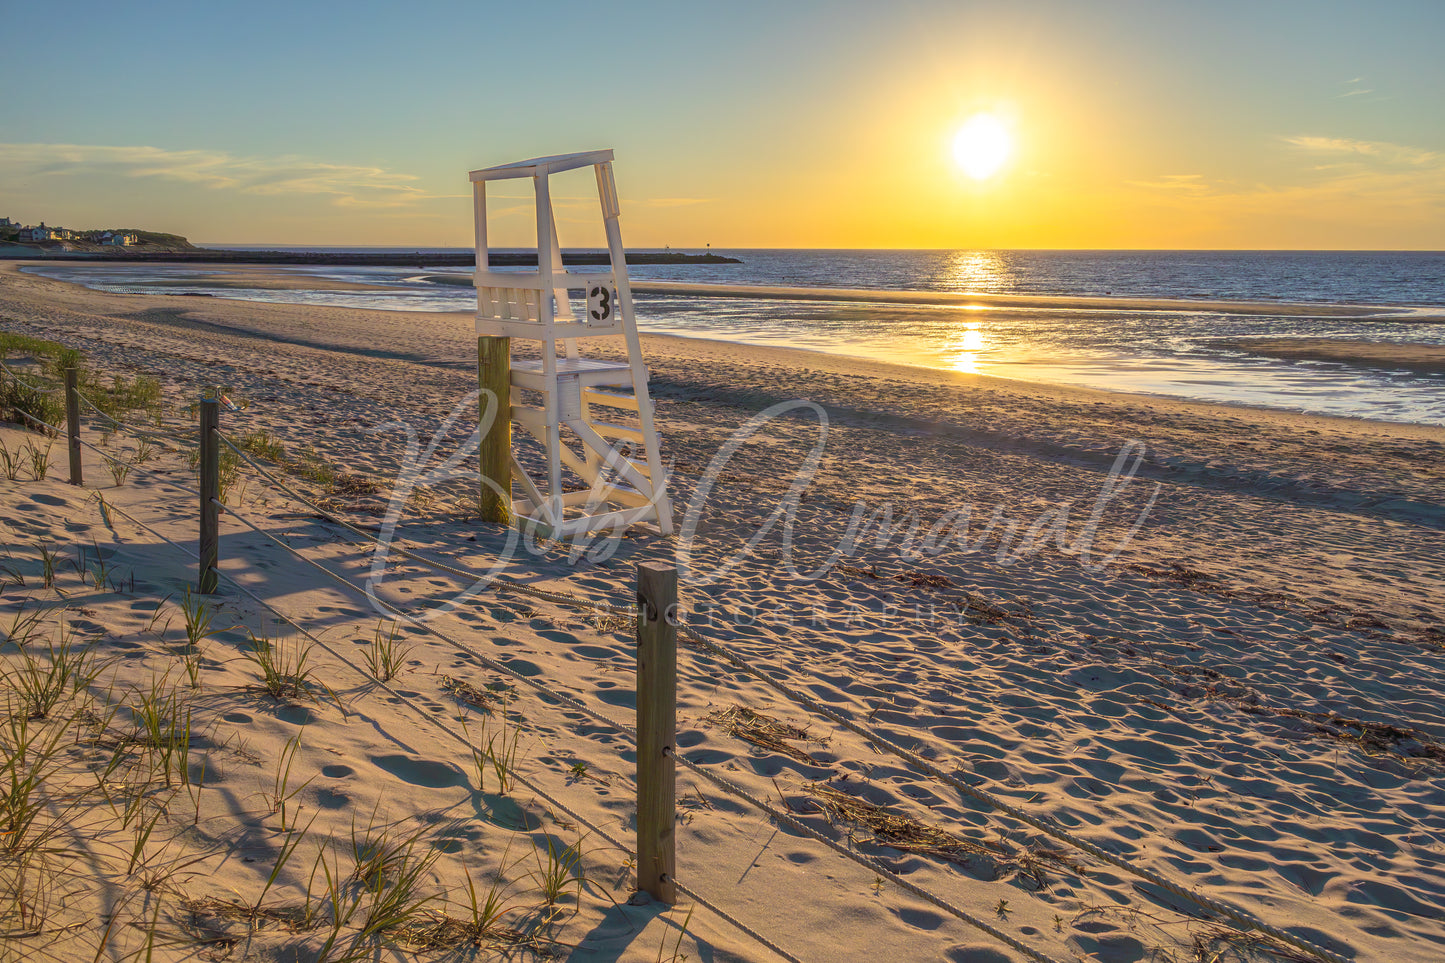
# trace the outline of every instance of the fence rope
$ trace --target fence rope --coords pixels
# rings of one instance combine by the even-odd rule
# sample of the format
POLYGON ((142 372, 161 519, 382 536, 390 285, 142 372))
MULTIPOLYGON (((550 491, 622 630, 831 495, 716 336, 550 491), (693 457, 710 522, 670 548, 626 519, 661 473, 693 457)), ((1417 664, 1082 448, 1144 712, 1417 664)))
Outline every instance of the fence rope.
MULTIPOLYGON (((129 470, 137 471, 141 474, 154 479, 161 485, 175 489, 200 499, 200 492, 183 484, 173 481, 156 471, 132 462, 128 464, 129 470)), ((120 458, 82 439, 78 439, 81 445, 95 452, 108 462, 121 462, 120 458)))
MULTIPOLYGON (((290 625, 312 642, 360 674, 370 683, 374 683, 429 723, 434 725, 463 747, 473 752, 477 751, 468 738, 452 729, 434 715, 397 690, 367 674, 343 655, 291 617, 254 593, 227 572, 218 569, 218 574, 237 590, 290 625)), ((511 769, 513 779, 553 808, 628 856, 635 858, 635 851, 542 789, 535 783, 511 769)), ((748 936, 792 963, 802 963, 799 959, 768 938, 674 878, 673 883, 679 890, 748 936)), ((123 517, 193 560, 199 561, 199 556, 124 510, 114 506, 106 505, 123 517)), ((288 546, 284 546, 294 554, 298 554, 288 546)))
MULTIPOLYGON (((160 484, 199 498, 201 494, 196 490, 169 479, 157 472, 132 462, 128 467, 156 480, 160 484)), ((77 439, 82 446, 95 452, 108 462, 116 462, 120 460, 118 457, 77 436, 77 439)), ((65 429, 55 427, 37 419, 24 412, 18 412, 23 416, 34 423, 49 429, 59 434, 64 433, 65 429)))
POLYGON ((33 416, 26 412, 17 409, 15 412, 33 423, 49 430, 57 435, 64 433, 66 429, 57 427, 49 424, 33 416))
POLYGON ((119 429, 140 437, 185 449, 193 449, 197 447, 195 442, 180 437, 172 434, 153 429, 138 427, 119 420, 102 410, 83 394, 78 392, 77 397, 97 415, 109 422, 114 426, 119 429))
POLYGON ((1033 948, 939 896, 898 875, 876 860, 853 851, 790 815, 784 813, 724 777, 689 760, 675 750, 669 754, 680 765, 730 794, 742 799, 762 812, 770 819, 824 845, 844 857, 994 938, 1040 963, 1058 963, 1054 959, 1033 948))
POLYGON ((21 375, 2 360, 0 360, 0 368, 6 372, 19 384, 39 394, 44 395, 59 393, 65 390, 63 385, 49 388, 43 388, 36 382, 31 382, 21 375))

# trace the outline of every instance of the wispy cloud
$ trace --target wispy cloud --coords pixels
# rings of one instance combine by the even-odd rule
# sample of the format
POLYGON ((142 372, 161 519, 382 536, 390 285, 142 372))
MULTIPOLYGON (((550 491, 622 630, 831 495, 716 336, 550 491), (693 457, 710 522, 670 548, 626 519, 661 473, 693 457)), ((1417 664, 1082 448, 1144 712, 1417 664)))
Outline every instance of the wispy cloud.
POLYGON ((1282 138, 1286 143, 1304 150, 1322 154, 1344 155, 1360 155, 1388 163, 1424 166, 1440 163, 1444 157, 1438 152, 1387 142, 1355 140, 1346 138, 1302 135, 1282 138))
POLYGON ((1199 237, 1235 238, 1241 230, 1277 243, 1309 243, 1310 231, 1350 224, 1368 243, 1393 244, 1396 238, 1422 238, 1431 244, 1445 215, 1445 153, 1387 142, 1312 135, 1280 137, 1295 158, 1304 162, 1296 173, 1267 182, 1244 182, 1183 173, 1127 182, 1130 192, 1116 203, 1121 210, 1139 202, 1156 211, 1171 212, 1172 223, 1189 224, 1199 237))
POLYGON ((339 206, 396 207, 426 200, 463 196, 431 193, 416 185, 417 176, 374 167, 338 164, 297 157, 250 157, 209 150, 170 150, 146 146, 0 143, 0 168, 10 180, 76 175, 108 175, 121 177, 162 179, 261 196, 290 195, 326 196, 339 206))
POLYGON ((1374 93, 1374 89, 1366 88, 1360 86, 1366 81, 1361 77, 1357 77, 1344 82, 1349 89, 1337 95, 1337 99, 1341 99, 1374 93))
POLYGON ((1155 190, 1188 193, 1204 193, 1209 191, 1210 187, 1201 174, 1173 174, 1161 175, 1157 180, 1147 181, 1132 181, 1126 182, 1132 186, 1155 190))

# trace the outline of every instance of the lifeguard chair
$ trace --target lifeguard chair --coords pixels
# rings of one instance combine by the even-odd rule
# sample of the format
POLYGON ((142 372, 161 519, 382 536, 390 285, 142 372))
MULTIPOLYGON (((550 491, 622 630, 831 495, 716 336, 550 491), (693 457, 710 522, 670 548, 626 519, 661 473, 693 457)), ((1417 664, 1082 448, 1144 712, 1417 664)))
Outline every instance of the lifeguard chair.
POLYGON ((511 465, 524 495, 511 501, 516 519, 541 524, 557 538, 651 521, 666 535, 674 528, 648 387, 648 372, 642 361, 619 222, 619 208, 612 168, 611 149, 536 158, 471 172, 476 223, 476 331, 479 337, 521 338, 540 342, 540 359, 511 359, 510 418, 539 441, 545 451, 547 478, 534 479, 511 452, 511 465), (575 274, 564 269, 551 199, 549 176, 590 166, 594 169, 609 254, 609 268, 575 274), (529 178, 534 186, 538 265, 536 273, 491 271, 487 230, 486 185, 492 181, 529 178), (626 361, 582 357, 577 342, 586 339, 621 336, 626 347, 626 361), (609 409, 608 420, 596 420, 594 409, 609 409))

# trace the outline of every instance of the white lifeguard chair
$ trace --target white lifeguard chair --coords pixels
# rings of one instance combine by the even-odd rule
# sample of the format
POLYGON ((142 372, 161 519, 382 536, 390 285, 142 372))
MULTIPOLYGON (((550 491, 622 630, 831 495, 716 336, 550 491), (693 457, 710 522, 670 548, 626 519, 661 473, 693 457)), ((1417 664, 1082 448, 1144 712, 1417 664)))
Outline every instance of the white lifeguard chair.
POLYGON ((543 525, 558 538, 610 528, 621 530, 635 523, 654 521, 664 535, 673 532, 672 513, 648 389, 648 372, 642 361, 619 222, 619 208, 612 168, 611 149, 536 158, 471 172, 476 229, 477 336, 521 338, 540 342, 541 359, 511 359, 511 418, 541 443, 546 455, 547 479, 533 479, 512 452, 511 465, 524 495, 511 501, 515 517, 543 525), (594 168, 610 260, 609 267, 585 273, 569 273, 563 266, 550 193, 549 176, 590 166, 594 168), (486 186, 489 181, 529 178, 534 186, 538 265, 536 273, 491 271, 487 230, 486 186), (621 335, 626 346, 626 361, 582 357, 578 340, 621 335), (593 408, 614 409, 613 420, 636 420, 636 425, 594 420, 593 408), (528 403, 527 393, 541 396, 540 406, 528 403), (577 477, 568 491, 564 469, 577 477))

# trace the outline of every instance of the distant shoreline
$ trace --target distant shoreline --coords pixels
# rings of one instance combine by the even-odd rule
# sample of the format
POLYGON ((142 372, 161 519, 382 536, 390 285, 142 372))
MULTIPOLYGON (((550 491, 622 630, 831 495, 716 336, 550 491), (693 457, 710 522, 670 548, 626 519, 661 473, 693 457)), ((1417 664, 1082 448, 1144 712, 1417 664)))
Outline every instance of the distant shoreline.
MULTIPOLYGON (((195 249, 182 251, 135 252, 88 252, 38 256, 33 253, 0 253, 0 259, 66 262, 218 263, 245 264, 385 266, 411 267, 473 266, 475 258, 473 252, 447 253, 363 253, 195 249)), ((628 264, 742 264, 741 260, 716 254, 688 254, 669 252, 627 252, 628 264)), ((493 253, 489 256, 492 267, 517 267, 536 265, 536 253, 493 253)), ((607 252, 562 252, 563 264, 602 265, 610 263, 607 252)))

